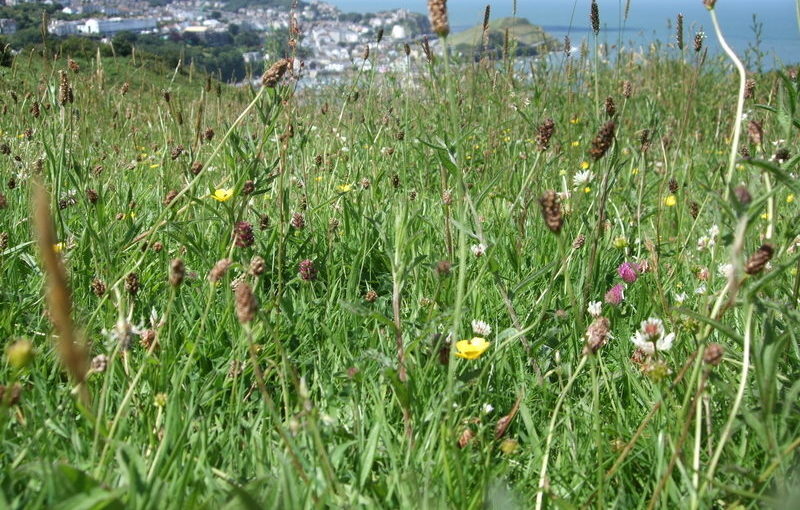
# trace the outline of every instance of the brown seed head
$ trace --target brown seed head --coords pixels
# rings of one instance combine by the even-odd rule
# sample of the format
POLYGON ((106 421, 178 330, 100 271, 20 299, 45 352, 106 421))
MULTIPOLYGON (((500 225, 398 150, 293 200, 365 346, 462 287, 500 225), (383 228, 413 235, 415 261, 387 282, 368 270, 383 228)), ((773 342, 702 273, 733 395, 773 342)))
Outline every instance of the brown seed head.
POLYGON ((560 201, 556 192, 552 190, 547 190, 542 196, 539 201, 541 206, 542 214, 546 224, 550 231, 556 234, 560 233, 563 223, 563 218, 560 205, 560 201))
POLYGON ((748 134, 750 143, 756 146, 761 146, 763 139, 763 128, 762 123, 755 120, 750 120, 748 124, 748 134))
POLYGON ((250 273, 255 276, 259 276, 266 271, 266 262, 261 256, 255 255, 251 260, 249 270, 250 273))
POLYGON ((177 196, 178 195, 178 191, 173 189, 173 190, 168 191, 163 201, 163 205, 168 207, 177 196))
POLYGON ((169 280, 170 286, 177 287, 181 285, 185 277, 185 267, 184 262, 179 258, 175 258, 170 263, 169 280))
POLYGON ((631 81, 625 79, 622 83, 621 91, 623 96, 626 98, 630 98, 632 95, 633 87, 631 81))
POLYGON ((447 15, 446 0, 428 0, 428 7, 430 23, 435 33, 441 37, 446 37, 450 32, 447 15))
POLYGON ((540 151, 546 151, 550 146, 550 141, 554 132, 555 126, 554 120, 551 118, 546 118, 538 128, 537 137, 537 144, 540 151))
POLYGON ((612 96, 608 96, 605 101, 605 110, 608 117, 612 117, 614 116, 616 112, 616 108, 614 100, 612 96))
POLYGON ((293 60, 284 58, 274 63, 264 74, 262 77, 262 85, 269 88, 275 88, 286 72, 291 66, 293 60))
POLYGON ((92 204, 96 204, 99 200, 99 196, 96 190, 91 188, 87 188, 86 193, 87 200, 92 204))
POLYGON ((97 297, 101 297, 105 294, 106 290, 106 285, 102 280, 98 278, 93 278, 91 285, 92 291, 97 297))
POLYGON ((679 185, 676 179, 673 176, 668 182, 668 186, 670 193, 674 194, 678 192, 679 188, 679 185))
POLYGON ((754 79, 747 79, 745 83, 745 98, 750 99, 754 98, 755 92, 756 83, 754 79))
POLYGON ((5 250, 8 246, 9 236, 8 232, 4 231, 0 233, 0 250, 5 250))
POLYGON ((763 244, 757 251, 750 256, 745 265, 745 274, 753 275, 760 273, 773 256, 774 252, 773 246, 769 244, 763 244))
POLYGON ((474 438, 474 434, 472 430, 467 426, 462 432, 458 440, 458 444, 459 448, 464 448, 469 445, 469 444, 474 438))
POLYGON ((444 277, 449 276, 451 272, 452 266, 451 262, 446 260, 439 260, 436 265, 436 272, 438 276, 444 277))
POLYGON ((255 317, 258 307, 256 299, 249 284, 245 282, 241 282, 236 286, 235 293, 235 308, 237 317, 240 323, 244 324, 252 321, 255 317))
POLYGON ((723 359, 724 353, 724 348, 721 344, 713 343, 708 345, 705 351, 703 359, 706 364, 712 366, 718 366, 723 359))
POLYGON ((591 149, 590 150, 590 154, 594 160, 598 160, 603 157, 611 146, 614 140, 615 124, 613 121, 607 121, 593 140, 591 149))
POLYGON ((599 9, 597 4, 595 0, 593 0, 590 9, 590 20, 593 31, 595 35, 599 35, 600 24, 599 9))
POLYGON ((369 289, 364 296, 364 300, 369 303, 371 303, 375 302, 378 296, 376 291, 372 289, 369 289))
POLYGON ((579 234, 574 240, 572 244, 573 249, 580 249, 584 246, 585 242, 585 235, 583 234, 579 234))
POLYGON ((214 283, 218 281, 223 277, 232 264, 232 259, 225 258, 217 261, 216 263, 209 273, 208 278, 210 282, 214 283))
POLYGON ((679 50, 683 51, 684 47, 684 15, 679 13, 676 20, 676 40, 677 46, 679 50))
POLYGON ((140 282, 138 274, 134 272, 130 272, 125 278, 125 288, 128 293, 132 296, 136 296, 140 289, 140 282))
POLYGON ((749 205, 752 201, 752 197, 747 187, 743 185, 739 185, 734 190, 734 194, 736 198, 740 205, 745 206, 749 205))

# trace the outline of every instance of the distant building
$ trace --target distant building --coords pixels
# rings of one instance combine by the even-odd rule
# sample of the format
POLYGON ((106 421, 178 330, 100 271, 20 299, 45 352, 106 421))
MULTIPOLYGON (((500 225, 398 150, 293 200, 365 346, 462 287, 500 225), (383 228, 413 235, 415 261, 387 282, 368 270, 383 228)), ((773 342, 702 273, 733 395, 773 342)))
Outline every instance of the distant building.
POLYGON ((58 36, 67 36, 76 34, 79 32, 78 28, 84 22, 78 21, 51 20, 48 26, 48 33, 58 36))
POLYGON ((14 34, 17 30, 17 24, 15 20, 6 18, 0 18, 0 34, 5 35, 9 35, 14 34))
POLYGON ((122 18, 100 19, 93 18, 84 21, 83 25, 79 25, 78 32, 85 34, 112 35, 122 31, 136 32, 140 32, 157 29, 157 22, 155 18, 122 18))

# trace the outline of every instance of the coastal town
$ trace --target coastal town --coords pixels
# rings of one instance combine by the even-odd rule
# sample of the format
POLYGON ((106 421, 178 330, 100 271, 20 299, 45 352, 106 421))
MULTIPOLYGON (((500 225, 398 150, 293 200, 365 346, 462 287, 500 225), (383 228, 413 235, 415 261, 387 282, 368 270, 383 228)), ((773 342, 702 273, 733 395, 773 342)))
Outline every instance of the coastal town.
MULTIPOLYGON (((401 70, 408 64, 403 44, 409 44, 416 57, 421 50, 414 42, 429 34, 430 26, 426 16, 403 9, 379 12, 371 14, 344 13, 332 4, 317 0, 302 2, 294 9, 269 2, 227 2, 203 0, 184 0, 169 2, 153 2, 114 0, 91 2, 80 0, 67 0, 62 3, 58 19, 51 19, 47 25, 48 34, 57 37, 87 37, 107 43, 123 32, 164 38, 189 38, 214 46, 215 42, 244 31, 258 34, 264 40, 272 34, 288 33, 294 20, 299 29, 298 48, 303 58, 305 68, 310 75, 340 73, 364 64, 365 44, 382 41, 378 60, 373 59, 365 64, 378 66, 383 70, 401 70)), ((242 61, 255 68, 260 62, 268 62, 282 55, 271 54, 265 47, 241 52, 242 61)), ((14 19, 2 19, 0 23, 0 33, 14 33, 14 19)), ((20 0, 6 0, 6 5, 17 5, 20 0)))

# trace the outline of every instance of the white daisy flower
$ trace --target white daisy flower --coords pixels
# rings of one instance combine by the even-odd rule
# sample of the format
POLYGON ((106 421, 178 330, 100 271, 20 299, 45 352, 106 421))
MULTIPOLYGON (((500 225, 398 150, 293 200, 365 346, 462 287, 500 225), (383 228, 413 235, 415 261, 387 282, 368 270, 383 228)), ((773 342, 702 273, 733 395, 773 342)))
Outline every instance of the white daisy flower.
POLYGON ((602 303, 599 301, 590 302, 587 308, 587 312, 593 317, 597 317, 601 315, 602 303))
POLYGON ((573 187, 577 188, 588 185, 593 179, 594 175, 592 171, 587 169, 577 172, 573 177, 573 187))

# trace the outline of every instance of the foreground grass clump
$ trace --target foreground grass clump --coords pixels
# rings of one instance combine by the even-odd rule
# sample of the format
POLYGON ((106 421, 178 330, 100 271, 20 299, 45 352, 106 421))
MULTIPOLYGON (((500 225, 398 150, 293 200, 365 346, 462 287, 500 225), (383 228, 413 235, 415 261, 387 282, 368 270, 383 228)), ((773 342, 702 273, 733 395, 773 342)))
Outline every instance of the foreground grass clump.
POLYGON ((726 179, 738 83, 727 67, 689 53, 620 56, 613 67, 574 55, 518 73, 512 67, 410 59, 414 74, 360 74, 338 87, 296 90, 297 67, 284 60, 268 74, 270 87, 239 91, 179 74, 165 79, 114 61, 16 63, 3 73, 0 222, 0 332, 4 341, 0 493, 10 507, 327 507, 530 507, 535 502, 603 508, 780 505, 798 483, 798 295, 797 210, 798 83, 796 74, 753 75, 755 87, 745 103, 747 133, 730 183, 726 179))

